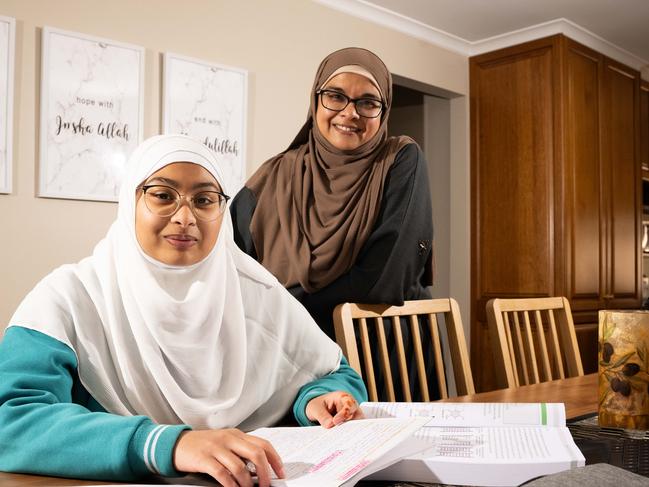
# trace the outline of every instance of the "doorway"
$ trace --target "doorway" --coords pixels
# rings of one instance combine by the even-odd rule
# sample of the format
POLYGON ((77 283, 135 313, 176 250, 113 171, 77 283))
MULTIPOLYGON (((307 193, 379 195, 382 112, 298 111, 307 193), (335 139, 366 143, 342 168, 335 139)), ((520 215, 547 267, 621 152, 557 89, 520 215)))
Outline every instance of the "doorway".
POLYGON ((426 158, 433 214, 434 230, 435 269, 434 284, 431 291, 434 298, 450 296, 450 212, 450 100, 432 95, 395 83, 393 87, 393 101, 388 128, 389 135, 407 135, 413 138, 421 148, 426 158))
MULTIPOLYGON (((470 266, 469 211, 470 206, 467 138, 468 134, 468 110, 466 97, 393 74, 393 101, 388 128, 389 135, 407 135, 413 138, 421 148, 426 158, 433 214, 434 234, 435 269, 434 281, 431 292, 433 298, 454 297, 459 303, 468 347, 470 343, 469 327, 470 323, 470 266)), ((453 371, 449 369, 451 360, 444 326, 440 328, 444 347, 444 360, 447 365, 446 375, 450 394, 455 392, 453 371)))

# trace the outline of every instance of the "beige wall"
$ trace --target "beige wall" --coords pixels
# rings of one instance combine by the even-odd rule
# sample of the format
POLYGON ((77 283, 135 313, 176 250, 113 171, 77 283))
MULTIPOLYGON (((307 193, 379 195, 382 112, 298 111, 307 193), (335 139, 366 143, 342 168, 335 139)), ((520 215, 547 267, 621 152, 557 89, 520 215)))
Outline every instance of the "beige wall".
MULTIPOLYGON (((167 51, 249 70, 249 101, 247 138, 248 174, 268 157, 286 147, 303 121, 307 110, 309 89, 319 61, 332 50, 348 46, 365 46, 377 53, 394 73, 463 95, 468 94, 468 62, 467 58, 393 31, 343 14, 307 0, 240 1, 198 0, 89 0, 0 0, 0 15, 16 18, 16 59, 14 117, 13 195, 0 195, 3 234, 0 241, 0 331, 4 328, 20 300, 45 274, 63 263, 74 262, 90 253, 95 243, 102 238, 115 215, 116 204, 35 198, 39 99, 40 33, 44 25, 139 45, 146 48, 144 136, 154 135, 160 132, 161 54, 167 51)), ((468 169, 465 111, 460 107, 461 123, 453 138, 460 159, 452 162, 468 169)), ((468 230, 468 220, 459 224, 468 230)), ((468 272, 464 280, 468 287, 468 272)))

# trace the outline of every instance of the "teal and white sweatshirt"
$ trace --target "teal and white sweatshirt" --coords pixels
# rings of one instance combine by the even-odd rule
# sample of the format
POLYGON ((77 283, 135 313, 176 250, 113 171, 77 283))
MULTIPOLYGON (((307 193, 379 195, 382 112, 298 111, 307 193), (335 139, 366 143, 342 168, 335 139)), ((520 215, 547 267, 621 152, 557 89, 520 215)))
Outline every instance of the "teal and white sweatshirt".
MULTIPOLYGON (((88 393, 79 380, 75 352, 65 344, 40 332, 17 326, 8 328, 0 344, 0 470, 4 471, 89 479, 127 481, 148 475, 177 476, 183 475, 174 469, 172 458, 174 446, 180 433, 191 428, 187 425, 158 425, 146 416, 127 417, 109 413, 88 393)), ((343 358, 339 370, 305 385, 300 389, 293 406, 293 414, 300 425, 313 424, 306 418, 305 409, 310 399, 332 391, 343 390, 352 394, 359 403, 367 399, 367 393, 362 380, 343 358)))

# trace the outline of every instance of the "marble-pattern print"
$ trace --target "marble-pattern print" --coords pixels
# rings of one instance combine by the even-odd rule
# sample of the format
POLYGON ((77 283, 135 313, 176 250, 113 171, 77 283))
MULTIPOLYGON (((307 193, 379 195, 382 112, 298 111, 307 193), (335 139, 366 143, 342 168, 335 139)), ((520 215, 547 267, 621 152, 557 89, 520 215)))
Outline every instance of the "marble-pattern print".
POLYGON ((42 78, 40 196, 80 199, 116 201, 126 162, 141 140, 142 80, 142 67, 144 52, 142 48, 86 38, 77 34, 45 28, 44 34, 42 78))
POLYGON ((228 187, 227 191, 233 195, 242 187, 245 175, 245 131, 247 88, 247 73, 244 71, 177 56, 167 53, 165 57, 164 112, 165 116, 164 128, 166 133, 181 133, 197 138, 217 153, 219 162, 228 187))
POLYGON ((10 80, 13 75, 12 70, 12 54, 10 50, 12 46, 11 37, 12 32, 13 20, 0 18, 0 193, 8 193, 11 189, 11 171, 10 130, 12 121, 11 116, 10 104, 13 94, 11 93, 10 80))

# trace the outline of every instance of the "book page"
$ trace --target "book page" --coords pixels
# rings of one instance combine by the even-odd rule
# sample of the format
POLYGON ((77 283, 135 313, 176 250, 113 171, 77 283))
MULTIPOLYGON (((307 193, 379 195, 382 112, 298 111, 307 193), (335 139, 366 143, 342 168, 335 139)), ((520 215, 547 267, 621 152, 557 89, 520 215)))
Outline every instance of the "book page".
POLYGON ((380 471, 368 476, 368 480, 387 480, 411 482, 426 482, 457 485, 492 486, 517 486, 533 478, 584 465, 585 459, 573 441, 569 431, 566 427, 521 426, 513 427, 458 428, 454 427, 425 427, 418 431, 414 438, 406 441, 427 441, 430 448, 402 459, 380 471))
POLYGON ((517 428, 422 428, 414 435, 420 439, 425 440, 432 446, 410 457, 430 460, 457 461, 464 463, 468 458, 473 462, 499 463, 497 462, 516 463, 545 462, 555 459, 566 460, 577 464, 580 460, 583 466, 584 458, 574 443, 568 429, 564 427, 549 428, 529 426, 522 426, 517 428))
POLYGON ((432 418, 425 426, 451 426, 464 427, 487 426, 518 426, 522 425, 537 426, 565 426, 565 408, 563 403, 468 403, 436 402, 431 403, 379 402, 364 402, 360 407, 367 418, 395 417, 399 418, 404 417, 426 416, 432 418))
MULTIPOLYGON (((319 426, 309 427, 263 428, 249 433, 270 441, 284 462, 285 479, 273 479, 272 485, 282 486, 317 485, 338 486, 356 477, 362 477, 363 470, 373 471, 388 464, 380 461, 382 456, 410 437, 428 421, 425 417, 408 418, 386 418, 349 421, 328 430, 319 426), (375 463, 374 468, 368 468, 375 463)), ((399 457, 390 461, 396 461, 399 457)))

